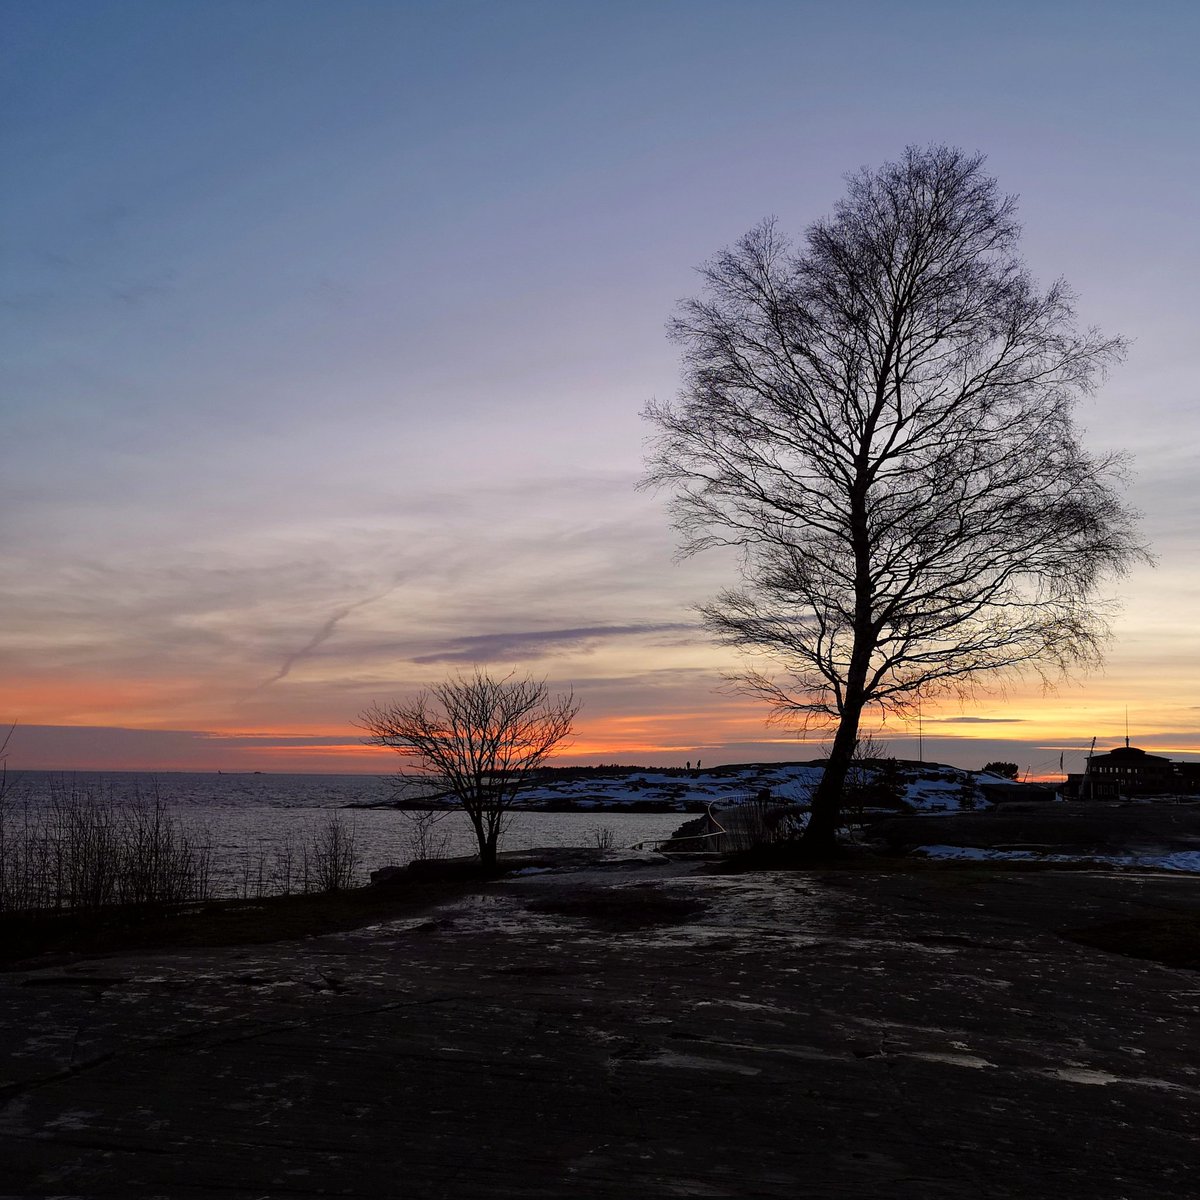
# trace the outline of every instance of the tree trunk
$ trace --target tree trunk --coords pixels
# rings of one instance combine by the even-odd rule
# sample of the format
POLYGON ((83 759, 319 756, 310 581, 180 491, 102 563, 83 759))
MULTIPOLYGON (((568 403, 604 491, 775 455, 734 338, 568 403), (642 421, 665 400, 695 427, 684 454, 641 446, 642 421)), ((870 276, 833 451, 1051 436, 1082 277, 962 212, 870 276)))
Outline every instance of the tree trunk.
POLYGON ((856 466, 856 476, 850 495, 851 540, 855 558, 855 598, 853 647, 844 691, 841 698, 839 725, 821 781, 813 795, 809 821, 800 843, 803 855, 812 858, 833 858, 838 852, 836 835, 844 798, 845 781, 858 744, 858 730, 866 698, 866 679, 879 632, 873 623, 872 602, 874 586, 872 571, 872 550, 867 510, 867 498, 871 476, 868 454, 885 391, 882 375, 875 406, 868 420, 856 466))
POLYGON ((477 841, 479 859, 484 873, 493 873, 496 865, 496 843, 494 838, 489 838, 482 814, 470 811, 469 816, 477 841))
POLYGON ((497 870, 498 854, 498 838, 497 831, 493 831, 485 837, 481 832, 479 846, 479 853, 482 871, 486 874, 495 874, 497 870))
POLYGON ((841 814, 846 776, 852 763, 858 739, 858 731, 861 709, 861 704, 854 709, 848 708, 844 710, 821 780, 812 798, 809 821, 799 843, 805 856, 817 859, 834 857, 838 850, 836 836, 841 814))

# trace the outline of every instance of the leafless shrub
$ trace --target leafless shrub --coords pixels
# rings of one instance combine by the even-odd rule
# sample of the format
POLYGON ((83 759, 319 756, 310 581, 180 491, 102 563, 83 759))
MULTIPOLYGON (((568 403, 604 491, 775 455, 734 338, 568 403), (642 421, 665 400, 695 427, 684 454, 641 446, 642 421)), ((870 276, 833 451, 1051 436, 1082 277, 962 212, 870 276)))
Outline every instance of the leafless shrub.
POLYGON ((452 834, 450 830, 441 828, 443 821, 450 815, 452 810, 409 810, 404 813, 407 825, 405 841, 409 859, 413 861, 442 860, 449 856, 452 834))
POLYGON ((244 845, 236 853, 237 875, 237 894, 242 900, 260 899, 268 894, 268 864, 269 851, 266 839, 258 837, 252 845, 244 845))
POLYGON ((353 822, 347 822, 343 815, 335 812, 328 815, 325 821, 314 829, 302 849, 301 873, 305 891, 332 892, 353 887, 361 865, 361 856, 357 847, 356 829, 353 822))
POLYGON ((297 865, 297 856, 295 840, 290 832, 272 846, 271 863, 269 871, 270 886, 273 893, 283 895, 290 895, 296 885, 297 865))
POLYGON ((868 732, 858 738, 845 778, 841 816, 843 833, 852 841, 860 840, 866 821, 866 810, 882 800, 891 785, 883 777, 887 772, 882 764, 890 762, 888 744, 868 732))
POLYGON ((981 804, 983 797, 973 778, 965 776, 960 783, 957 792, 957 800, 960 810, 967 812, 975 811, 981 804))
POLYGON ((136 795, 131 801, 118 804, 96 787, 84 786, 73 779, 53 782, 48 803, 35 808, 26 803, 18 807, 4 797, 0 803, 0 910, 91 910, 110 905, 168 904, 207 898, 211 884, 211 849, 202 833, 190 828, 169 812, 158 793, 148 800, 136 795))
POLYGON ((15 728, 15 724, 8 729, 0 743, 0 809, 8 797, 12 786, 8 775, 7 764, 7 751, 15 728))
POLYGON ((613 849, 615 845, 615 830, 610 826, 597 826, 589 830, 597 850, 606 851, 613 849))
POLYGON ((208 843, 167 811, 157 793, 150 803, 135 802, 120 812, 117 827, 120 837, 118 891, 121 903, 144 904, 169 904, 208 897, 211 872, 211 849, 208 843))

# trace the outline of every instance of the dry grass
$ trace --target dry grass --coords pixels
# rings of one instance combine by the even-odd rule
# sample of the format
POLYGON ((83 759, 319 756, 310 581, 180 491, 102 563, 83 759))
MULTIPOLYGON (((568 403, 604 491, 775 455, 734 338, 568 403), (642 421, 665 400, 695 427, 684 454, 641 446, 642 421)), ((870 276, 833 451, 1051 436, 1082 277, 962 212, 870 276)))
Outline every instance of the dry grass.
POLYGON ((279 942, 350 929, 379 921, 412 915, 432 905, 465 894, 481 885, 478 870, 420 871, 387 887, 362 887, 331 892, 266 897, 253 900, 221 900, 170 907, 123 906, 83 912, 0 913, 0 965, 11 968, 39 956, 70 957, 137 950, 178 949, 279 942))

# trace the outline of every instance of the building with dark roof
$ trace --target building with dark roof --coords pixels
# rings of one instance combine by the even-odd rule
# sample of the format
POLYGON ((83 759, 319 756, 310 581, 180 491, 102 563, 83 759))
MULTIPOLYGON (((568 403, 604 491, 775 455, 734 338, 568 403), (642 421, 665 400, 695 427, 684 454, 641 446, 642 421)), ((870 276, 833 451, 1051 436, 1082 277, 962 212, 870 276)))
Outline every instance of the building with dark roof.
POLYGON ((1126 745, 1090 757, 1084 773, 1068 775, 1062 794, 1068 799, 1099 800, 1133 797, 1200 795, 1200 764, 1174 762, 1166 758, 1129 745, 1126 738, 1126 745))

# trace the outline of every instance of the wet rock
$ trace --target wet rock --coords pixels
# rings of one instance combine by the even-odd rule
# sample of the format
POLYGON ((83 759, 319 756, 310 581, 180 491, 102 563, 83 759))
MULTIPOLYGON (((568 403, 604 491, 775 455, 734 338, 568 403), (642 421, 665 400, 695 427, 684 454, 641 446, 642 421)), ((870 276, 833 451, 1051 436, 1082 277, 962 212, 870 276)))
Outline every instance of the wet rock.
POLYGON ((350 932, 263 947, 133 955, 0 976, 5 1065, 0 1088, 0 1152, 8 1195, 96 1195, 508 1197, 926 1197, 1036 1196, 1178 1200, 1194 1195, 1193 1132, 1200 1115, 1200 1056, 1195 1037, 1197 975, 1062 937, 1060 929, 1107 926, 1155 914, 1186 922, 1200 914, 1200 880, 1047 872, 1032 874, 958 871, 705 874, 683 865, 561 869, 494 882, 437 909, 350 932), (52 983, 69 975, 93 986, 52 983))

